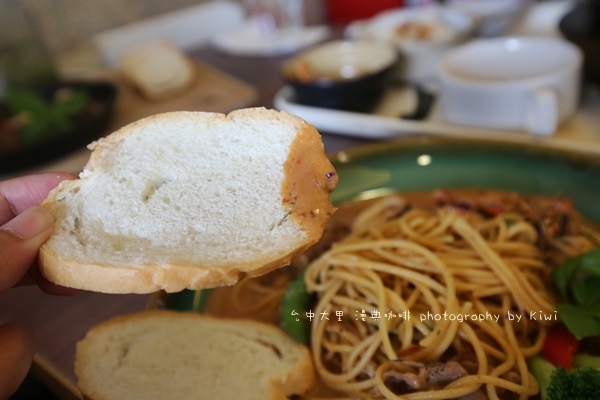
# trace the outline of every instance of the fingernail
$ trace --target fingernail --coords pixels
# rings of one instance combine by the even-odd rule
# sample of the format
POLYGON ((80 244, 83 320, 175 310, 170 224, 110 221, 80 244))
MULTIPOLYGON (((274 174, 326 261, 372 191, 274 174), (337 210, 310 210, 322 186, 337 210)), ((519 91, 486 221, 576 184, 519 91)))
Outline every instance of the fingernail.
POLYGON ((32 207, 26 210, 2 226, 0 229, 14 234, 20 238, 26 240, 31 238, 41 233, 53 225, 54 221, 52 215, 42 207, 36 206, 38 207, 32 207))

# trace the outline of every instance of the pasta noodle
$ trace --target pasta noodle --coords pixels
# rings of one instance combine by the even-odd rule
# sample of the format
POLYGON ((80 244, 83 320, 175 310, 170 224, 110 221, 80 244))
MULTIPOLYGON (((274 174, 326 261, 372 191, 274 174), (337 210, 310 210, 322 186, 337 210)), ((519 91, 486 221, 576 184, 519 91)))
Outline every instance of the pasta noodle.
MULTIPOLYGON (((446 199, 439 205, 409 208, 409 201, 420 204, 432 199, 432 193, 412 193, 405 196, 388 196, 374 201, 346 206, 348 214, 338 211, 331 228, 334 232, 296 261, 291 268, 284 268, 258 278, 248 279, 228 288, 213 289, 207 311, 218 315, 257 319, 278 324, 280 304, 288 285, 303 268, 307 290, 314 295, 315 303, 311 305, 310 347, 321 384, 306 398, 317 399, 503 399, 526 399, 539 393, 538 385, 527 369, 526 359, 540 353, 548 327, 556 323, 555 302, 550 282, 551 267, 600 245, 600 232, 577 218, 569 229, 554 223, 563 220, 565 204, 546 198, 531 203, 511 194, 502 194, 501 202, 514 205, 488 215, 474 205, 446 199)), ((483 208, 497 210, 496 191, 482 200, 483 208)), ((466 199, 476 198, 482 193, 466 191, 466 199)))
POLYGON ((489 217, 473 211, 452 207, 440 207, 432 209, 411 209, 398 216, 378 221, 377 217, 386 208, 376 202, 353 221, 351 234, 336 243, 307 267, 305 279, 308 290, 318 296, 311 327, 311 349, 318 374, 326 385, 351 398, 452 399, 470 395, 474 398, 503 399, 510 395, 524 400, 538 393, 538 385, 527 369, 526 359, 541 350, 547 327, 556 322, 555 303, 548 279, 548 266, 596 246, 585 235, 569 234, 547 241, 540 247, 540 234, 532 222, 517 212, 508 212, 489 217))

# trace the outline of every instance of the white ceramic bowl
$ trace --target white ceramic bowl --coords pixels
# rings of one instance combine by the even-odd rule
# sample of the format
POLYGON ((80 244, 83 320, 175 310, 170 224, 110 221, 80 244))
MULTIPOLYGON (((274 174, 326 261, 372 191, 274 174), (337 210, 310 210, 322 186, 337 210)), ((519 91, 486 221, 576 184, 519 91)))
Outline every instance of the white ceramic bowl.
POLYGON ((554 133, 558 125, 574 113, 578 105, 582 59, 581 51, 563 39, 531 36, 527 37, 501 37, 489 39, 479 39, 458 47, 446 53, 440 61, 437 72, 439 84, 439 102, 443 118, 448 122, 499 129, 522 130, 538 135, 548 135, 554 133))
POLYGON ((354 22, 349 25, 345 33, 349 38, 376 40, 389 42, 396 46, 402 58, 397 74, 400 78, 412 81, 420 81, 428 79, 435 75, 435 67, 442 54, 470 37, 474 28, 474 20, 470 15, 460 10, 437 6, 429 6, 414 8, 402 8, 383 12, 368 20, 354 22))

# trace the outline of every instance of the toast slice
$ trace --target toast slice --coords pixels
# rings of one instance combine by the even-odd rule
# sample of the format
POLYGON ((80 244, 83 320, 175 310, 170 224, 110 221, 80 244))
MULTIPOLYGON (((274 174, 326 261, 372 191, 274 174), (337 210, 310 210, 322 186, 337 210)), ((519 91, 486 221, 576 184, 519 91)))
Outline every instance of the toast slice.
POLYGON ((309 350, 303 345, 294 341, 277 327, 256 321, 222 319, 194 313, 183 313, 172 311, 146 311, 140 313, 117 317, 94 326, 76 346, 75 371, 79 387, 85 399, 97 400, 164 399, 208 399, 283 400, 292 395, 300 395, 312 388, 316 379, 313 365, 309 350))
POLYGON ((225 114, 198 112, 176 112, 160 114, 137 121, 90 145, 93 153, 78 180, 64 181, 50 193, 42 205, 54 215, 56 222, 54 234, 40 249, 40 270, 47 279, 62 286, 107 293, 149 293, 161 290, 169 292, 232 285, 241 279, 260 275, 287 264, 319 240, 327 222, 335 210, 328 196, 338 183, 335 171, 325 153, 321 137, 315 128, 299 118, 283 112, 261 108, 249 108, 225 114))

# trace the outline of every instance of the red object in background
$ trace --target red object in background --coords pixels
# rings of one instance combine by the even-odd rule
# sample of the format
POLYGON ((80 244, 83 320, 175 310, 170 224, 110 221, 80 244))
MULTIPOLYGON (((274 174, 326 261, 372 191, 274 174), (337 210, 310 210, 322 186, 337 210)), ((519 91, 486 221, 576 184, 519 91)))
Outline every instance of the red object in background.
POLYGON ((390 9, 402 7, 404 4, 404 0, 327 0, 327 16, 330 23, 344 23, 356 20, 369 18, 383 11, 390 9))

